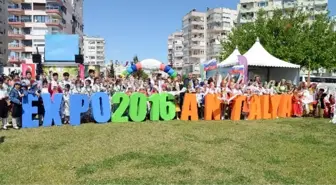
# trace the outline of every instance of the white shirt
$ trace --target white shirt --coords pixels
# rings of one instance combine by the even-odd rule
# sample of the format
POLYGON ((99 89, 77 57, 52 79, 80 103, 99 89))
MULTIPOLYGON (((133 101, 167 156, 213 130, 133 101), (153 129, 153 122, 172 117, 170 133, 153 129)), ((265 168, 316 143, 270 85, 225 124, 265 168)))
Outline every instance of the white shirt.
POLYGON ((2 87, 1 89, 0 87, 0 99, 2 99, 6 97, 8 97, 8 93, 6 88, 2 87))
POLYGON ((90 78, 92 77, 88 77, 84 80, 84 84, 86 80, 90 80, 91 83, 90 84, 91 88, 92 87, 94 83, 94 79, 90 78))

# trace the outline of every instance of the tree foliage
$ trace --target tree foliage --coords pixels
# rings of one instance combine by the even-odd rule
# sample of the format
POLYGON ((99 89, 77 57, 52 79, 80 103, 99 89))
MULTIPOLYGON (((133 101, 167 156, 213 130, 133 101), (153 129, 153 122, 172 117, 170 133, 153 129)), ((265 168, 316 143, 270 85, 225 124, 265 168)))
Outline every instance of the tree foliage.
POLYGON ((115 77, 115 71, 113 62, 112 62, 110 67, 109 76, 109 77, 113 78, 111 77, 115 77))
POLYGON ((269 53, 280 59, 312 69, 317 69, 321 67, 334 70, 336 62, 335 54, 336 52, 336 34, 333 30, 330 17, 326 14, 314 15, 296 10, 287 10, 284 12, 280 10, 273 11, 273 16, 268 16, 267 12, 261 10, 258 14, 256 21, 252 23, 247 23, 234 28, 227 41, 222 43, 221 59, 223 60, 229 56, 237 46, 241 53, 245 53, 255 42, 257 37, 259 37, 261 43, 269 53))
MULTIPOLYGON (((134 78, 141 79, 146 79, 148 78, 148 74, 146 74, 142 69, 140 70, 139 70, 132 74, 134 78)), ((135 64, 139 62, 138 57, 136 54, 133 58, 133 64, 135 64)))

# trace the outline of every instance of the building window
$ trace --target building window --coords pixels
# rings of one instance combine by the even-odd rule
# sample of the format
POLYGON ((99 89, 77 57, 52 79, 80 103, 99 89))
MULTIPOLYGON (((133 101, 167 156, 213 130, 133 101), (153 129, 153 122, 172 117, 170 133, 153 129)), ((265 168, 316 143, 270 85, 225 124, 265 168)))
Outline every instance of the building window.
POLYGON ((34 15, 34 22, 44 23, 47 22, 48 18, 47 16, 43 15, 34 15))
POLYGON ((32 7, 30 3, 22 3, 21 6, 23 10, 32 10, 32 7))
POLYGON ((24 22, 32 22, 31 16, 29 15, 22 15, 21 17, 21 21, 24 22))
POLYGON ((262 2, 259 2, 258 5, 260 7, 267 7, 268 6, 268 2, 264 2, 266 1, 262 2))

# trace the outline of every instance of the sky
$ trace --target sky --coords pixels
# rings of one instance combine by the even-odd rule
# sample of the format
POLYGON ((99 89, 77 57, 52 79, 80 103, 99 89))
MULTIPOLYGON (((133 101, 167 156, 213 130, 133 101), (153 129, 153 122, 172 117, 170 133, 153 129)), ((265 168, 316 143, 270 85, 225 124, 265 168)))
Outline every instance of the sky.
MULTIPOLYGON (((182 19, 190 10, 195 9, 199 11, 205 11, 207 7, 211 8, 222 7, 236 9, 239 0, 84 0, 84 34, 91 36, 99 36, 105 38, 106 46, 105 51, 106 61, 114 60, 125 61, 131 61, 136 54, 140 60, 151 58, 167 63, 167 41, 168 37, 171 33, 182 29, 182 19)), ((329 9, 332 15, 336 15, 336 0, 329 0, 329 9)))

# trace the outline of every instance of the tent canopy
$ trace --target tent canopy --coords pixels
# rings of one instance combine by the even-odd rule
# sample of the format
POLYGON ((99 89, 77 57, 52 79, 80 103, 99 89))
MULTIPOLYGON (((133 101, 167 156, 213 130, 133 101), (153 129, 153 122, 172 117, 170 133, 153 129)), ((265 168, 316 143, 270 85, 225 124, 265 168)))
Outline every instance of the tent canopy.
POLYGON ((244 54, 248 62, 247 62, 249 66, 267 67, 271 67, 290 68, 300 68, 300 65, 293 64, 279 59, 275 57, 266 51, 265 49, 260 43, 258 38, 254 45, 244 54))
POLYGON ((238 56, 241 55, 241 54, 238 49, 238 47, 236 47, 236 49, 226 58, 228 59, 226 59, 217 65, 219 67, 226 67, 236 65, 238 62, 238 56))

